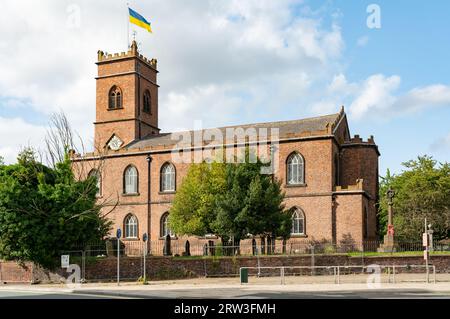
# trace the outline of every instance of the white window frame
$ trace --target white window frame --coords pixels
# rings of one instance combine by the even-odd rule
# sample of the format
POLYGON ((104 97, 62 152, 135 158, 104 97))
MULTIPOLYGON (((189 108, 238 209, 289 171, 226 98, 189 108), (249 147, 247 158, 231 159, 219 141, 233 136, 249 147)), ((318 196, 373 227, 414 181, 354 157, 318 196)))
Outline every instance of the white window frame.
POLYGON ((292 214, 292 224, 291 235, 305 235, 305 216, 304 212, 300 209, 295 209, 293 213, 292 214), (299 226, 301 225, 302 227, 299 226))
POLYGON ((289 156, 287 162, 287 169, 286 180, 288 185, 303 185, 305 182, 305 163, 304 159, 302 155, 298 153, 294 153, 289 156))
POLYGON ((165 163, 167 164, 164 164, 161 170, 161 192, 174 192, 176 189, 176 171, 174 165, 170 163, 165 163))
POLYGON ((164 238, 168 236, 166 235, 170 235, 170 237, 174 237, 174 235, 169 226, 169 213, 164 213, 161 220, 161 234, 159 235, 163 235, 160 237, 164 238))
POLYGON ((137 168, 133 166, 129 166, 126 170, 125 172, 124 181, 124 193, 127 194, 137 194, 138 192, 138 173, 137 168))
POLYGON ((102 196, 102 183, 101 176, 100 172, 96 169, 94 169, 89 173, 89 177, 95 177, 96 179, 96 183, 97 191, 96 196, 98 197, 102 196))
POLYGON ((132 214, 131 214, 127 216, 125 220, 125 238, 130 239, 137 239, 138 237, 138 220, 136 216, 132 214))

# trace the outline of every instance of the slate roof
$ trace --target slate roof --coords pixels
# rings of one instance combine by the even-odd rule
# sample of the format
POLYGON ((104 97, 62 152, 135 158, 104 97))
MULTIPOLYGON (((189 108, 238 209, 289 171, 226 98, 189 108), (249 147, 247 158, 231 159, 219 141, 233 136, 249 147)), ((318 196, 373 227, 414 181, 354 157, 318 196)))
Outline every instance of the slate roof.
MULTIPOLYGON (((242 129, 254 128, 257 130, 260 128, 267 128, 269 137, 271 128, 278 128, 280 138, 288 136, 292 134, 299 134, 304 132, 325 130, 327 128, 327 124, 331 125, 337 122, 342 113, 333 114, 317 117, 296 120, 275 122, 260 123, 222 127, 218 128, 222 133, 225 138, 226 134, 226 128, 244 128, 242 129)), ((185 132, 167 133, 162 133, 158 135, 151 135, 143 138, 143 139, 132 142, 124 148, 131 150, 136 149, 155 148, 153 147, 175 145, 181 139, 180 134, 190 133, 192 138, 195 131, 183 131, 185 132)))

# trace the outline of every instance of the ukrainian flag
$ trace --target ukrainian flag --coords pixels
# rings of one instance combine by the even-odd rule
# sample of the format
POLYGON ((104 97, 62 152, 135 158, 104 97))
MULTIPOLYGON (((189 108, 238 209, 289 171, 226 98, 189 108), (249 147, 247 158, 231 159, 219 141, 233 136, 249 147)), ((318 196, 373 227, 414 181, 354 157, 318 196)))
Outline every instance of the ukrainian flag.
POLYGON ((151 25, 152 24, 145 19, 145 18, 135 11, 130 8, 128 8, 129 10, 129 16, 130 22, 145 29, 149 32, 152 33, 151 25))

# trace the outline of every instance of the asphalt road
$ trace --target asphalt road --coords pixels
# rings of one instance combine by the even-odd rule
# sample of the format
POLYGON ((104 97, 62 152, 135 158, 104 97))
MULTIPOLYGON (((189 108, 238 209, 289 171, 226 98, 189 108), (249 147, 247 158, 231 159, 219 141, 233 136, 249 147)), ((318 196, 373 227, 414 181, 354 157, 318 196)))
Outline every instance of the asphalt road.
MULTIPOLYGON (((176 290, 163 290, 141 291, 126 290, 122 291, 114 291, 114 295, 125 297, 148 298, 206 299, 209 298, 219 299, 223 298, 228 299, 269 299, 273 298, 280 299, 369 299, 377 298, 386 299, 392 298, 411 299, 417 298, 450 299, 450 292, 433 292, 425 290, 406 290, 374 290, 352 291, 317 291, 319 292, 309 291, 305 292, 299 291, 287 291, 277 292, 272 290, 268 291, 261 290, 259 291, 249 291, 224 288, 220 289, 216 289, 176 290)), ((93 291, 88 292, 97 295, 111 292, 93 291)))
POLYGON ((123 299, 123 297, 115 296, 98 295, 94 294, 71 293, 49 292, 28 291, 12 290, 0 290, 0 299, 107 299, 116 298, 123 299))
POLYGON ((388 299, 392 298, 409 299, 423 298, 440 299, 450 299, 450 292, 433 292, 425 290, 413 289, 388 289, 372 290, 350 291, 317 291, 319 292, 309 291, 305 292, 299 291, 284 291, 282 292, 258 290, 253 291, 239 290, 232 288, 224 288, 222 289, 195 289, 191 290, 187 289, 167 290, 116 290, 112 291, 104 290, 98 290, 67 292, 45 292, 13 290, 0 290, 0 299, 83 299, 140 298, 159 299, 163 298, 190 299, 223 298, 228 299, 269 299, 273 298, 284 299, 373 299, 388 299))

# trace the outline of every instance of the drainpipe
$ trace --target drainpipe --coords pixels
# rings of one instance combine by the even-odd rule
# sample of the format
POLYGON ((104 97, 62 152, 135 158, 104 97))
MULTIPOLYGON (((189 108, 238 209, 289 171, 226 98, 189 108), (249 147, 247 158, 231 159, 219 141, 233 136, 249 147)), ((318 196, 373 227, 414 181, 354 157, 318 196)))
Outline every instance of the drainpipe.
MULTIPOLYGON (((147 196, 147 205, 148 209, 147 224, 148 242, 151 246, 151 200, 151 168, 152 158, 149 154, 146 158, 146 159, 148 163, 148 182, 147 189, 148 187, 147 196)), ((150 251, 151 253, 151 250, 147 250, 150 251)))

